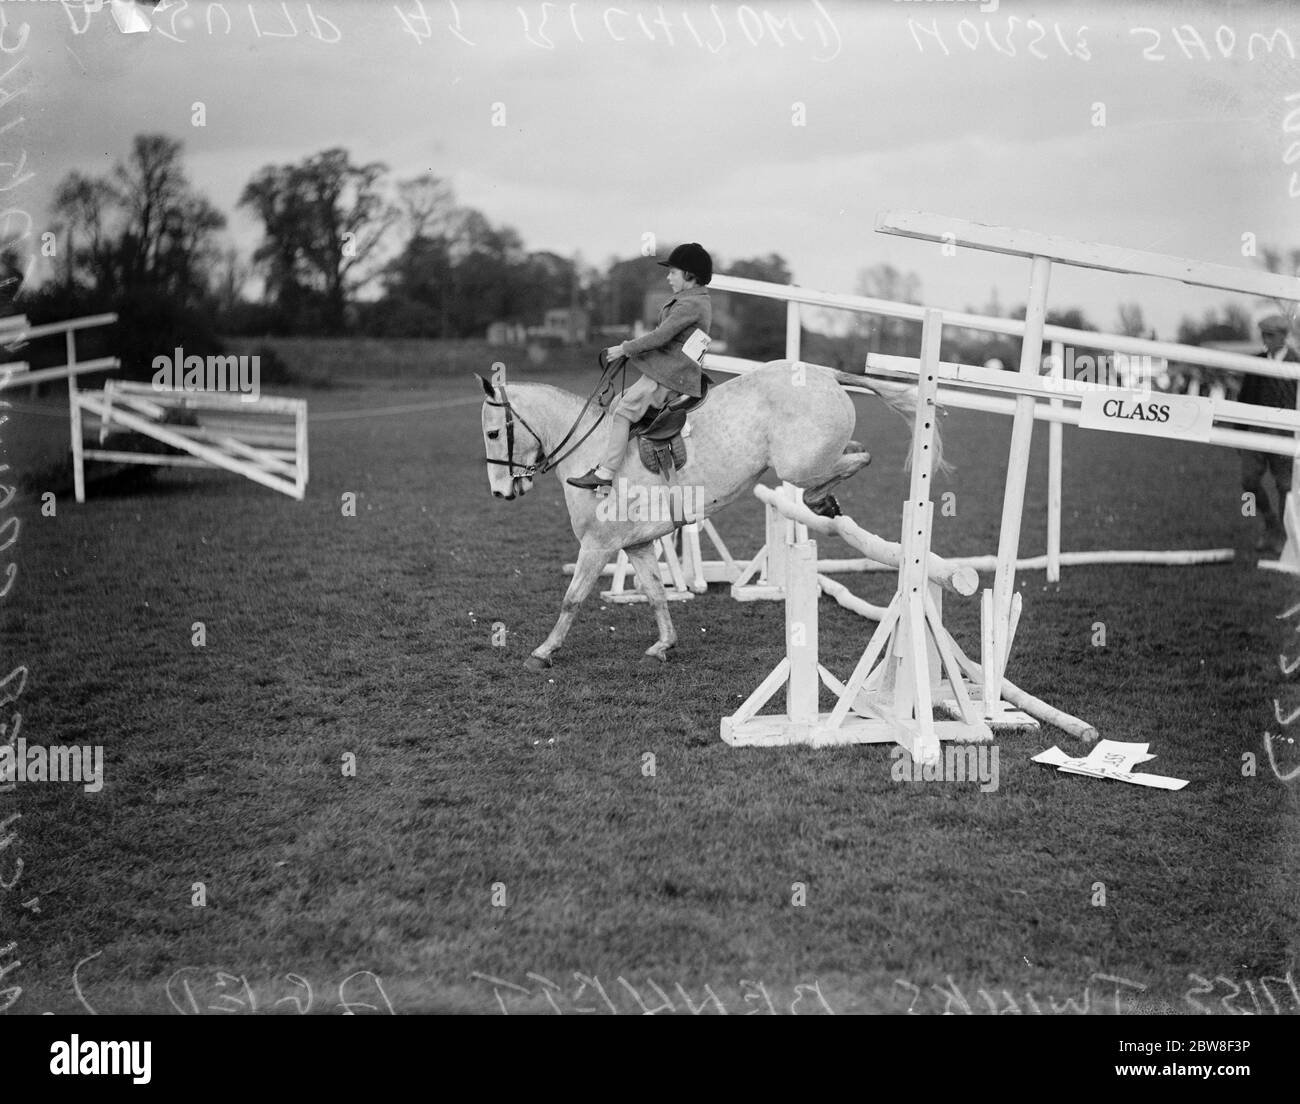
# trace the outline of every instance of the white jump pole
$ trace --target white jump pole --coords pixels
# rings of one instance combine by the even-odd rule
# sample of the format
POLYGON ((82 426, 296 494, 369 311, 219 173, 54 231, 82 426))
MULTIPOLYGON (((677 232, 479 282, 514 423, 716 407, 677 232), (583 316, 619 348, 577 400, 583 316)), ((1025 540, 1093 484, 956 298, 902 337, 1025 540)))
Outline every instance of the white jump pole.
MULTIPOLYGON (((780 600, 785 594, 786 557, 791 546, 808 540, 807 527, 769 506, 765 511, 764 544, 732 582, 731 595, 738 601, 780 600), (752 583, 748 580, 756 571, 757 579, 752 583)), ((791 298, 787 301, 786 318, 785 359, 797 363, 801 356, 801 303, 791 298)), ((801 490, 787 481, 782 484, 781 491, 789 501, 801 501, 801 490)))
MULTIPOLYGON (((70 435, 74 472, 74 497, 77 504, 83 504, 85 499, 84 452, 82 410, 79 401, 76 373, 72 372, 68 376, 70 435)), ((76 363, 75 330, 70 328, 65 333, 67 366, 72 368, 76 363)))
MULTIPOLYGON (((776 492, 760 484, 754 487, 754 495, 767 506, 785 514, 803 527, 828 535, 838 536, 857 549, 868 559, 896 573, 903 565, 905 556, 904 544, 889 541, 863 528, 845 514, 830 519, 815 514, 802 502, 796 487, 794 495, 785 490, 776 492)), ((945 589, 963 596, 972 596, 977 592, 979 584, 978 574, 972 568, 952 562, 929 552, 927 547, 928 578, 945 589)))
MULTIPOLYGON (((797 362, 801 359, 802 309, 800 302, 792 300, 787 303, 786 320, 786 359, 792 362, 797 362)), ((808 540, 807 527, 796 521, 790 522, 794 527, 793 537, 796 544, 808 540)), ((793 484, 785 481, 783 488, 792 500, 801 500, 801 491, 793 484)), ((784 577, 784 564, 780 562, 773 565, 769 556, 769 564, 780 571, 772 577, 779 583, 784 577)))
MULTIPOLYGON (((1048 427, 1049 450, 1048 465, 1047 536, 1046 553, 1047 557, 1046 580, 1049 584, 1060 582, 1061 564, 1062 474, 1063 458, 1063 428, 1060 421, 1050 421, 1048 427)), ((1058 382, 1063 381, 1064 365, 1064 342, 1052 341, 1051 374, 1058 382)), ((1055 410, 1063 410, 1064 402, 1056 397, 1048 404, 1055 410)))

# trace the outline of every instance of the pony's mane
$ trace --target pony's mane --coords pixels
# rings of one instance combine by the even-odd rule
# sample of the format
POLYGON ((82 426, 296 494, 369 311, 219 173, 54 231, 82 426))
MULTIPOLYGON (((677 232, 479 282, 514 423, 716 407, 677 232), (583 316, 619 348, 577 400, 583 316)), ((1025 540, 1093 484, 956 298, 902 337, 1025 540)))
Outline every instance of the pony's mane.
POLYGON ((580 405, 584 401, 584 397, 563 388, 549 384, 534 382, 525 382, 515 383, 507 380, 508 393, 523 390, 553 394, 559 403, 567 400, 580 405))

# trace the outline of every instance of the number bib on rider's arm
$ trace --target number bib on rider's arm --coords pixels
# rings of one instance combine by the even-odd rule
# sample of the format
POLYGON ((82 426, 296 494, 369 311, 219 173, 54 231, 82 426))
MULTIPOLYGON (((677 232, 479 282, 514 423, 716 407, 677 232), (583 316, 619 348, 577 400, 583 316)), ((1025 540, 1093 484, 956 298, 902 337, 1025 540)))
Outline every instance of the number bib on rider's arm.
POLYGON ((697 327, 683 344, 682 351, 693 360, 702 365, 703 357, 712 339, 697 327))

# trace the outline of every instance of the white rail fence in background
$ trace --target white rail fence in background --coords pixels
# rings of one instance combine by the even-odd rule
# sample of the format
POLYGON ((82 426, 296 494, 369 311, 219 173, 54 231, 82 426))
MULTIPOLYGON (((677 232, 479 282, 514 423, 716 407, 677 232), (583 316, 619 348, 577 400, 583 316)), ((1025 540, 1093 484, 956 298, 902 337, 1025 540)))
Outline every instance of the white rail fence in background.
MULTIPOLYGON (((5 344, 65 334, 66 359, 63 364, 33 371, 28 369, 8 376, 0 375, 0 390, 23 386, 32 386, 48 381, 66 379, 69 397, 70 443, 73 456, 76 500, 84 502, 84 481, 82 471, 82 455, 83 443, 82 408, 79 402, 78 378, 89 373, 118 370, 121 362, 115 357, 104 357, 78 361, 76 347, 76 334, 81 330, 114 323, 118 319, 116 314, 109 313, 35 326, 25 326, 4 337, 5 344)), ((12 365, 0 366, 0 373, 12 365)))
POLYGON ((85 502, 85 461, 223 469, 300 500, 304 497, 308 474, 307 411, 306 400, 259 396, 254 402, 242 396, 220 392, 159 389, 149 385, 110 380, 103 390, 81 391, 78 378, 89 373, 116 371, 121 363, 115 356, 78 361, 75 336, 81 330, 116 323, 118 315, 109 313, 32 327, 22 318, 0 320, 0 345, 12 347, 34 339, 65 334, 66 358, 63 364, 33 371, 24 361, 0 365, 0 391, 50 381, 67 379, 69 401, 69 427, 76 502, 85 502), (151 452, 85 447, 86 417, 98 428, 101 447, 111 428, 119 428, 175 450, 151 452))

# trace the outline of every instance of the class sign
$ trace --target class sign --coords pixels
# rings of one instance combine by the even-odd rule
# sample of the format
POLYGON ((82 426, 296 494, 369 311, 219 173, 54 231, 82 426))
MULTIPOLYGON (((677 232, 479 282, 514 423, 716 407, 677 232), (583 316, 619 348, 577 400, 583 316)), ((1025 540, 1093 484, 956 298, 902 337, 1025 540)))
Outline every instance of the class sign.
POLYGON ((1086 392, 1082 397, 1080 423, 1081 428, 1208 442, 1213 422, 1213 400, 1207 397, 1166 394, 1149 391, 1128 391, 1106 390, 1086 392))

